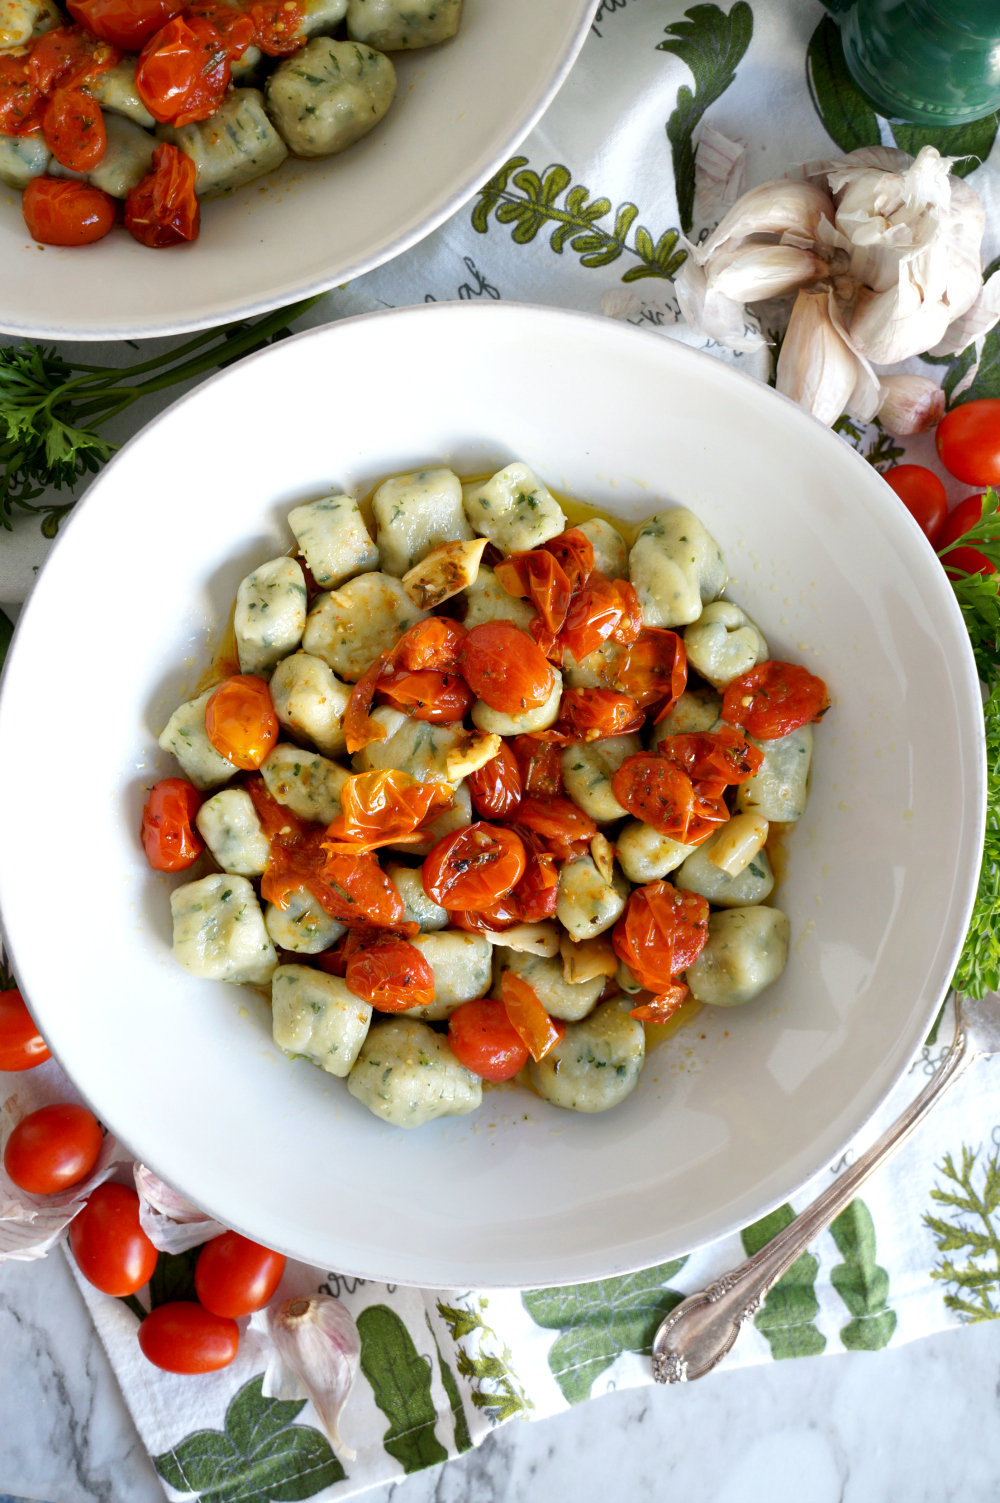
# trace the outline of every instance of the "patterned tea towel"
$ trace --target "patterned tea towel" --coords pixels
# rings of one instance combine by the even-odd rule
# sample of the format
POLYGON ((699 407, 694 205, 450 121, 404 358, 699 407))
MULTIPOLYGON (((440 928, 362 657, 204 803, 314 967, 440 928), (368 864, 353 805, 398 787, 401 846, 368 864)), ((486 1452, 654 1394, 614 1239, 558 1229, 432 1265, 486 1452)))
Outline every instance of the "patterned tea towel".
MULTIPOLYGON (((836 27, 816 0, 727 0, 684 7, 683 0, 602 0, 583 51, 561 94, 513 159, 439 231, 395 261, 323 300, 297 328, 380 307, 454 298, 505 298, 599 311, 706 348, 767 380, 771 352, 738 355, 693 336, 681 320, 670 277, 678 265, 679 231, 697 240, 742 190, 810 161, 882 142, 914 153, 927 141, 952 156, 987 208, 984 258, 991 270, 1000 249, 1000 158, 995 117, 955 130, 930 131, 881 121, 857 93, 845 70, 836 27)), ((289 1265, 281 1293, 330 1290, 348 1305, 362 1333, 361 1371, 340 1426, 355 1459, 334 1456, 310 1405, 262 1398, 263 1359, 248 1339, 230 1369, 201 1378, 175 1378, 149 1367, 134 1341, 137 1318, 127 1306, 80 1284, 139 1430, 172 1498, 200 1494, 205 1501, 339 1498, 443 1460, 477 1444, 492 1425, 514 1418, 540 1418, 612 1389, 651 1383, 648 1346, 659 1320, 676 1302, 763 1245, 851 1161, 853 1147, 792 1202, 732 1237, 662 1266, 595 1284, 534 1291, 432 1291, 371 1284, 328 1270, 289 1265)), ((739 1365, 852 1349, 875 1351, 954 1324, 1000 1314, 1000 1063, 978 1063, 963 1078, 920 1131, 781 1280, 726 1362, 739 1365)), ((950 399, 1000 395, 1000 335, 995 331, 957 357, 912 360, 907 368, 939 379, 950 399)), ((16 606, 26 594, 48 547, 33 516, 0 539, 0 600, 16 606)), ((935 1071, 952 1031, 948 1019, 858 1142, 865 1147, 935 1071)), ((902 457, 933 464, 932 437, 896 442, 879 428, 846 426, 843 435, 881 470, 902 457)), ((190 1288, 192 1254, 162 1260, 150 1292, 154 1301, 180 1297, 190 1288)), ((88 345, 86 358, 126 364, 138 357, 130 347, 88 345)), ((148 401, 108 434, 122 440, 157 409, 148 401)), ((946 479, 952 501, 968 489, 946 479)))

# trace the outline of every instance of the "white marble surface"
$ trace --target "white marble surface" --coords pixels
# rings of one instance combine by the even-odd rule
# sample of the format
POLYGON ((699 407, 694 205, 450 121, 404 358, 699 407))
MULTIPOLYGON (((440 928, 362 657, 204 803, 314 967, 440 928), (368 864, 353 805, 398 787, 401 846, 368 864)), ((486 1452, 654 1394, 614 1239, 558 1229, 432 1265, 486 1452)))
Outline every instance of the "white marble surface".
MULTIPOLYGON (((894 1350, 789 1361, 712 1376, 689 1388, 622 1392, 541 1423, 510 1423, 463 1459, 363 1495, 375 1503, 644 1503, 880 1503, 994 1503, 1000 1490, 1000 1428, 998 1406, 1000 1323, 943 1333, 894 1350)), ((40 1263, 0 1268, 0 1495, 66 1503, 162 1503, 163 1497, 61 1255, 40 1263)))

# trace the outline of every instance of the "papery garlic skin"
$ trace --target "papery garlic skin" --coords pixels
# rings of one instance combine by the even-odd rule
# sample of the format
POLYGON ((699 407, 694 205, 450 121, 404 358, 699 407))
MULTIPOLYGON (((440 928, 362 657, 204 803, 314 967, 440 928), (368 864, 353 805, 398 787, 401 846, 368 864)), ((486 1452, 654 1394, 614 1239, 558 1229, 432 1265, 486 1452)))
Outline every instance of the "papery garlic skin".
POLYGON ((339 1432, 339 1419, 353 1387, 360 1364, 361 1340, 356 1324, 344 1305, 331 1295, 318 1294, 275 1301, 251 1316, 250 1327, 267 1351, 268 1359, 261 1392, 268 1399, 310 1399, 333 1448, 347 1460, 355 1460, 355 1451, 344 1443, 339 1432))
POLYGON ((223 1233, 227 1229, 169 1186, 143 1164, 137 1162, 133 1167, 133 1177, 140 1202, 139 1211, 140 1226, 158 1251, 175 1254, 187 1251, 223 1233))
POLYGON ((792 233, 808 244, 815 241, 820 220, 825 217, 832 222, 834 215, 833 203, 828 193, 817 184, 805 180, 779 179, 762 184, 743 195, 704 243, 693 250, 694 257, 700 265, 705 265, 716 252, 724 247, 732 251, 750 235, 792 233))
POLYGON ((931 430, 943 418, 945 410, 945 393, 936 383, 923 376, 906 374, 883 374, 880 379, 884 394, 878 413, 881 424, 892 436, 908 437, 931 430))
POLYGON ((857 360, 835 325, 830 313, 830 293, 825 290, 801 290, 798 294, 777 363, 776 388, 830 427, 844 411, 857 382, 857 360))
POLYGON ((709 289, 706 271, 696 260, 691 246, 687 245, 688 257, 674 277, 674 290, 682 316, 694 332, 708 337, 737 352, 750 353, 762 347, 766 341, 753 314, 740 302, 709 289))

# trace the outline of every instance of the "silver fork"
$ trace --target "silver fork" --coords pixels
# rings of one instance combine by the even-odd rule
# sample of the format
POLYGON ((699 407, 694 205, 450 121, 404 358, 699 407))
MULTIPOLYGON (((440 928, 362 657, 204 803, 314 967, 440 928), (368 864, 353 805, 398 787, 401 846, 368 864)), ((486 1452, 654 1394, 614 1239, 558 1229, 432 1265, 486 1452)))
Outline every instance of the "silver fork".
POLYGON ((690 1382, 710 1372, 732 1348, 744 1323, 754 1315, 778 1279, 849 1203, 868 1177, 885 1163, 925 1118, 948 1087, 974 1059, 1000 1052, 1000 995, 988 992, 980 1002, 963 997, 956 998, 956 1033, 948 1053, 932 1080, 883 1135, 792 1223, 750 1259, 677 1305, 659 1326, 652 1344, 653 1375, 658 1383, 690 1382))

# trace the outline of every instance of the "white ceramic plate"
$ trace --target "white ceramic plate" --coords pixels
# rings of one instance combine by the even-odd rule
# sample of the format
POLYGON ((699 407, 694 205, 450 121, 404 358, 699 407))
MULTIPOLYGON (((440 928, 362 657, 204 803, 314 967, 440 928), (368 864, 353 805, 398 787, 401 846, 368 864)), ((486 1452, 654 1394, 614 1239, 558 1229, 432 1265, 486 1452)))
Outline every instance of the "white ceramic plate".
POLYGON ((413 307, 312 331, 231 368, 179 402, 130 443, 89 491, 53 551, 19 622, 0 698, 0 899, 18 975, 52 1050, 101 1116, 148 1165, 228 1225, 322 1267, 437 1287, 587 1280, 664 1260, 761 1216, 837 1155, 906 1069, 947 986, 966 926, 981 852, 984 786, 978 688, 966 633, 940 565, 895 496, 846 443, 767 388, 676 342, 610 320, 536 308, 458 303, 413 307), (253 991, 190 979, 170 956, 169 879, 147 868, 136 836, 147 787, 176 768, 156 747, 156 733, 198 679, 243 574, 288 545, 287 510, 336 486, 362 493, 383 476, 430 462, 478 473, 522 457, 557 489, 633 519, 674 500, 692 507, 725 549, 735 597, 762 626, 773 651, 804 662, 828 681, 834 705, 817 733, 811 800, 789 846, 780 903, 792 919, 793 947, 782 981, 742 1010, 703 1009, 692 1025, 650 1054, 637 1092, 619 1108, 593 1117, 559 1111, 514 1086, 489 1092, 481 1112, 409 1132, 384 1127, 334 1079, 274 1048, 267 1006, 253 991))
POLYGON ((408 249, 452 215, 512 154, 552 101, 584 41, 598 0, 466 0, 460 33, 442 46, 391 56, 398 75, 397 98, 381 126, 342 155, 310 162, 289 158, 280 169, 224 200, 204 205, 200 238, 190 246, 150 252, 120 229, 89 248, 39 247, 26 232, 18 192, 0 186, 0 330, 26 337, 86 340, 138 338, 197 330, 268 311, 356 278, 408 249))

